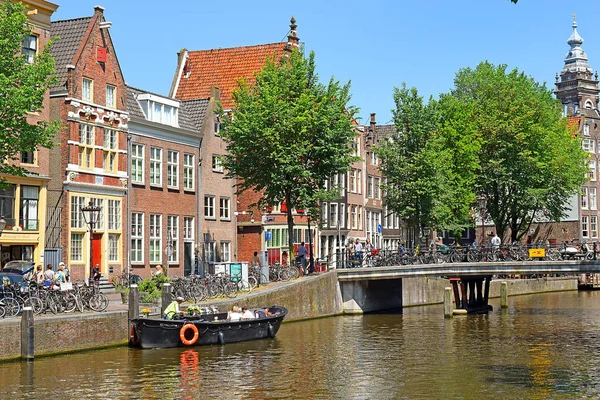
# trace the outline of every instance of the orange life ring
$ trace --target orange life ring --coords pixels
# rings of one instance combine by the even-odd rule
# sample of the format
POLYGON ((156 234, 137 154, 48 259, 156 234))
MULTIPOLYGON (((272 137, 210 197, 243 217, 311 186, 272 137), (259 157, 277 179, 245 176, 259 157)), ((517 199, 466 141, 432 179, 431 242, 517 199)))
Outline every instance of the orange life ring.
POLYGON ((190 346, 194 344, 197 340, 199 336, 199 332, 197 327, 192 323, 186 323, 180 330, 180 336, 181 342, 185 345, 190 346), (194 335, 191 340, 190 338, 189 341, 185 336, 186 331, 191 328, 194 333, 194 335))
POLYGON ((133 325, 131 325, 130 334, 129 339, 130 337, 130 343, 135 346, 139 344, 139 339, 138 341, 137 333, 135 330, 135 326, 133 325))

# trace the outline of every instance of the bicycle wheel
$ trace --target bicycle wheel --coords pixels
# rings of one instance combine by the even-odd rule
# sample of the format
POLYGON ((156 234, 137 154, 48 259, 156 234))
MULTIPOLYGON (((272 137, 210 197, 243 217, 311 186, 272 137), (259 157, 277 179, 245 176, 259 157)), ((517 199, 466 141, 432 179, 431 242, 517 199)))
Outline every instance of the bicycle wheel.
POLYGON ((38 315, 42 313, 44 311, 45 307, 43 302, 40 298, 36 297, 28 297, 30 298, 26 299, 24 305, 27 307, 31 307, 34 314, 34 315, 38 315))
POLYGON ((223 287, 223 292, 226 297, 231 298, 237 297, 238 292, 238 288, 237 283, 233 282, 227 282, 223 287))
POLYGON ((248 281, 244 280, 240 280, 238 283, 238 290, 244 294, 247 294, 251 292, 253 288, 249 281, 250 279, 248 281))
POLYGON ((94 311, 98 312, 103 311, 107 308, 108 304, 108 300, 105 295, 101 293, 97 293, 93 295, 92 296, 89 301, 90 308, 94 311))
POLYGON ((80 295, 76 295, 76 305, 78 310, 83 313, 84 311, 84 304, 80 295))
POLYGON ((68 293, 64 298, 65 306, 65 312, 69 313, 74 311, 75 310, 77 306, 77 302, 76 298, 72 293, 68 293))
POLYGON ((248 283, 251 287, 253 289, 257 287, 259 283, 256 277, 251 275, 251 276, 248 277, 248 283))
POLYGON ((5 298, 0 301, 5 310, 5 317, 13 317, 18 315, 20 311, 20 306, 18 302, 18 301, 12 298, 5 298))
POLYGON ((0 318, 4 318, 5 316, 6 311, 4 306, 0 305, 0 318))

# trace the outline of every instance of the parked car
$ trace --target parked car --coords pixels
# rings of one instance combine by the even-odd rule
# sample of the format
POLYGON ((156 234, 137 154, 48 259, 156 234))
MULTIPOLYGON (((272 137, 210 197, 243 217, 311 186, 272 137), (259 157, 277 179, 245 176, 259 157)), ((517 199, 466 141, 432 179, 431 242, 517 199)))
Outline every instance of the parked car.
POLYGON ((1 272, 14 273, 24 275, 34 270, 35 265, 33 261, 15 260, 6 263, 3 268, 1 272))
POLYGON ((10 285, 13 286, 17 285, 21 285, 24 281, 23 275, 19 273, 7 272, 2 271, 1 273, 0 271, 0 285, 4 285, 6 281, 7 282, 10 282, 10 285))

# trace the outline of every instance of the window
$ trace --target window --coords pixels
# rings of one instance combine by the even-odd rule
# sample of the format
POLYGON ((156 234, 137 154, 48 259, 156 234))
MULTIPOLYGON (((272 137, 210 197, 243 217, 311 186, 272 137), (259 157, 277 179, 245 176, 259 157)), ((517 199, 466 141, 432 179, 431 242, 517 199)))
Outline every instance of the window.
POLYGON ((338 223, 338 204, 336 203, 331 203, 330 206, 330 226, 333 227, 337 227, 338 223))
POLYGON ((116 87, 111 85, 107 85, 106 90, 106 105, 107 107, 116 108, 116 87))
POLYGON ((119 236, 121 235, 115 234, 109 234, 108 237, 108 244, 109 248, 108 261, 119 261, 119 236))
POLYGON ((379 177, 375 178, 375 199, 379 199, 378 200, 382 197, 381 196, 380 179, 381 178, 377 178, 379 177))
POLYGON ((205 218, 210 219, 215 219, 215 196, 205 195, 204 200, 204 214, 205 218))
POLYGON ((585 151, 593 153, 595 152, 595 141, 591 139, 583 139, 582 142, 582 149, 585 151))
POLYGON ((598 237, 597 216, 591 216, 590 219, 590 226, 591 236, 592 238, 596 238, 598 237))
POLYGON ((35 164, 35 152, 33 151, 24 151, 22 152, 21 153, 20 162, 23 164, 35 164))
POLYGON ((358 169, 357 171, 356 169, 357 177, 356 181, 357 183, 357 187, 356 192, 360 194, 362 194, 362 170, 358 169))
POLYGON ((70 216, 71 220, 71 228, 84 228, 84 221, 83 214, 81 211, 81 209, 84 205, 85 198, 80 196, 71 196, 71 212, 70 216))
POLYGON ((206 244, 206 260, 213 263, 216 262, 216 242, 212 241, 206 244))
POLYGON ((591 210, 597 210, 597 190, 595 187, 591 187, 590 189, 589 187, 589 206, 591 210))
POLYGON ((346 224, 346 219, 347 221, 346 214, 346 204, 342 204, 344 203, 340 204, 340 213, 339 220, 340 228, 345 228, 346 224))
POLYGON ((362 230, 363 226, 363 217, 362 219, 363 213, 363 208, 362 206, 358 206, 357 209, 357 226, 359 230, 362 230))
POLYGON ((27 64, 31 64, 34 62, 34 58, 36 54, 37 50, 37 36, 33 35, 28 35, 23 38, 22 47, 22 54, 27 64))
POLYGON ((149 251, 149 263, 161 263, 162 236, 161 222, 162 216, 157 214, 150 214, 149 251))
MULTIPOLYGON (((148 120, 155 122, 178 127, 178 109, 175 105, 179 103, 173 101, 173 105, 169 105, 145 99, 140 100, 140 102, 142 109, 146 115, 148 120)), ((147 94, 144 94, 139 97, 147 97, 147 94)))
POLYGON ((0 215, 4 216, 7 221, 7 226, 14 225, 14 220, 11 219, 14 217, 15 191, 15 185, 10 185, 4 189, 0 189, 0 215))
POLYGON ((158 186, 162 186, 162 149, 153 147, 151 147, 150 152, 150 185, 158 186))
POLYGON ((143 248, 144 238, 143 219, 144 213, 132 213, 131 226, 131 263, 143 263, 143 248))
POLYGON ((591 181, 596 181, 596 161, 594 160, 590 160, 588 165, 589 167, 589 171, 588 176, 591 181))
POLYGON ((379 160, 375 152, 373 151, 371 151, 371 165, 378 165, 379 160))
POLYGON ((87 101, 93 102, 93 80, 88 78, 84 77, 82 81, 82 100, 87 101))
POLYGON ((39 187, 33 186, 23 186, 21 188, 21 197, 20 218, 19 225, 25 230, 39 230, 38 219, 38 209, 39 191, 39 187))
POLYGON ((302 238, 302 229, 298 228, 294 228, 293 231, 293 243, 300 243, 303 241, 302 238))
POLYGON ((231 261, 230 258, 230 253, 231 243, 228 241, 221 241, 220 243, 221 257, 221 261, 223 262, 227 262, 231 261))
POLYGON ((71 233, 70 250, 70 261, 83 261, 82 242, 83 244, 83 234, 79 233, 71 233))
POLYGON ((121 200, 108 200, 108 230, 121 230, 121 200))
POLYGON ((220 219, 225 220, 230 220, 230 199, 228 198, 221 197, 220 200, 220 219))
POLYGON ((212 158, 212 170, 215 172, 224 172, 224 169, 222 163, 222 156, 218 155, 213 155, 212 158))
POLYGON ((79 129, 80 133, 79 148, 79 159, 78 157, 79 166, 83 168, 90 169, 94 168, 94 126, 85 124, 80 124, 79 129))
POLYGON ((194 239, 194 218, 192 217, 184 217, 184 228, 183 226, 184 232, 184 241, 193 241, 194 239))
POLYGON ((582 188, 581 197, 581 208, 584 209, 588 209, 588 189, 585 187, 582 188))
POLYGON ((131 179, 132 183, 144 184, 144 146, 140 144, 131 144, 131 179))
POLYGON ((96 217, 95 228, 100 229, 104 229, 104 199, 101 199, 93 198, 89 200, 92 201, 93 206, 95 207, 99 207, 99 211, 96 215, 96 217))
POLYGON ((214 122, 214 132, 217 137, 220 132, 220 119, 217 117, 215 117, 214 122))
POLYGON ((588 216, 582 216, 581 219, 581 225, 582 237, 587 238, 589 237, 588 224, 588 216))
POLYGON ((372 198, 374 197, 373 192, 374 194, 373 181, 373 176, 369 175, 368 178, 368 190, 367 194, 368 198, 372 198))
POLYGON ((353 169, 349 172, 349 190, 352 192, 356 192, 356 171, 357 170, 353 169))
POLYGON ((357 206, 355 205, 351 205, 351 217, 350 228, 353 229, 357 229, 357 206))
POLYGON ((184 179, 183 184, 184 190, 194 190, 194 155, 190 154, 184 154, 183 173, 184 174, 183 179, 184 179))
POLYGON ((321 211, 322 211, 322 222, 323 226, 327 226, 328 224, 329 211, 329 207, 328 203, 323 203, 321 211))
POLYGON ((585 124, 584 127, 584 135, 586 136, 590 136, 589 127, 589 125, 585 124))
POLYGON ((167 187, 178 188, 178 159, 179 153, 176 151, 169 150, 167 160, 167 187))
POLYGON ((172 246, 172 254, 168 258, 169 263, 178 263, 178 246, 179 232, 178 225, 179 217, 171 215, 167 217, 167 229, 169 236, 169 242, 172 246))
POLYGON ((116 172, 118 167, 118 140, 117 131, 112 129, 104 129, 103 163, 104 170, 108 172, 116 172))

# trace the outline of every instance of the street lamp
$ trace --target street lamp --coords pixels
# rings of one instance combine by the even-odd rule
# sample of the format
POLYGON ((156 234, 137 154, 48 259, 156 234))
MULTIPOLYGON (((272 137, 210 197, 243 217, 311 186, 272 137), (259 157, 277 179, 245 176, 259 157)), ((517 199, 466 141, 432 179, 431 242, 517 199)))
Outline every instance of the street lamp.
POLYGON ((80 209, 83 215, 84 220, 90 228, 90 265, 89 269, 90 273, 90 278, 94 277, 93 276, 92 272, 93 264, 93 240, 94 226, 97 222, 97 219, 102 207, 94 205, 93 201, 91 199, 88 206, 82 207, 80 209), (88 217, 86 219, 86 213, 89 213, 88 217))
POLYGON ((485 218, 486 210, 487 196, 485 195, 479 195, 477 198, 478 203, 480 212, 481 224, 481 234, 480 245, 483 245, 484 240, 485 236, 485 218))

